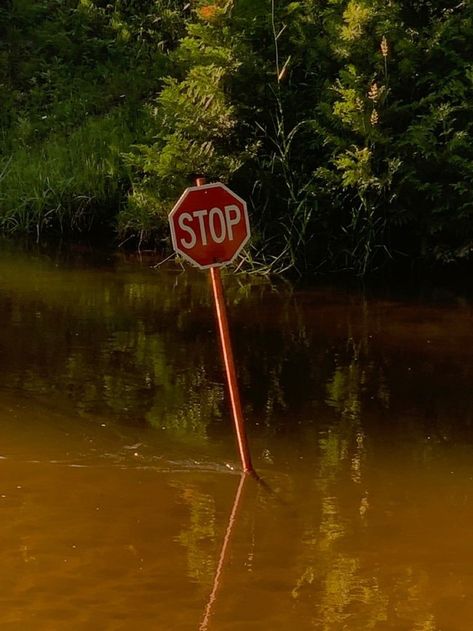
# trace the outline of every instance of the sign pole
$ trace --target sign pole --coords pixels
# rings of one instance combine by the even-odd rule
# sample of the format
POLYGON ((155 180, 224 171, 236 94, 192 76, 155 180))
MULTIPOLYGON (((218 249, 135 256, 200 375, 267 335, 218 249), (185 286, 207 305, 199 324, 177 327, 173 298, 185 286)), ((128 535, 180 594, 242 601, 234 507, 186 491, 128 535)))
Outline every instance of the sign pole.
MULTIPOLYGON (((223 288, 221 279, 220 268, 216 267, 210 267, 210 274, 222 350, 232 410, 233 418, 239 451, 243 470, 246 473, 254 473, 248 443, 242 410, 237 379, 228 322, 226 307, 223 292, 223 288)), ((196 185, 199 186, 205 184, 205 178, 197 178, 196 185)))
POLYGON ((220 269, 212 267, 210 272, 222 350, 231 402, 234 423, 242 466, 245 473, 252 473, 254 472, 251 460, 241 405, 230 336, 228 322, 221 278, 220 269))

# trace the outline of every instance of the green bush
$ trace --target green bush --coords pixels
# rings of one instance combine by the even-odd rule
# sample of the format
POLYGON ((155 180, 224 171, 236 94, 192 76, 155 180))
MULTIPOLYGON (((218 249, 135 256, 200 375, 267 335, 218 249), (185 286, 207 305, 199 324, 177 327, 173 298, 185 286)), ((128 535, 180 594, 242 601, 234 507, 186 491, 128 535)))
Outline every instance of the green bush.
POLYGON ((10 0, 0 11, 0 85, 2 92, 0 151, 0 225, 3 230, 40 231, 48 227, 63 230, 89 229, 116 216, 130 186, 128 171, 121 157, 144 133, 142 103, 158 90, 167 67, 167 52, 175 46, 184 28, 183 2, 164 0, 118 1, 112 4, 95 0, 10 0))
POLYGON ((20 146, 9 156, 4 158, 1 166, 0 199, 0 228, 6 232, 35 230, 38 234, 47 227, 59 228, 63 231, 90 229, 95 224, 113 214, 119 206, 126 176, 121 159, 121 153, 126 150, 134 138, 127 121, 127 111, 119 107, 113 113, 99 117, 89 118, 69 135, 58 133, 50 135, 45 141, 31 148, 20 146))
POLYGON ((266 0, 150 0, 108 3, 97 0, 12 0, 0 9, 0 82, 2 89, 0 153, 0 220, 4 229, 42 229, 53 224, 91 227, 96 217, 115 219, 120 238, 160 243, 168 239, 167 214, 181 192, 197 174, 225 181, 249 201, 254 236, 246 257, 246 269, 305 274, 320 270, 348 270, 361 276, 391 260, 422 261, 429 265, 470 259, 473 248, 473 192, 470 184, 473 166, 473 26, 470 2, 445 2, 440 5, 424 0, 334 0, 330 2, 266 0))

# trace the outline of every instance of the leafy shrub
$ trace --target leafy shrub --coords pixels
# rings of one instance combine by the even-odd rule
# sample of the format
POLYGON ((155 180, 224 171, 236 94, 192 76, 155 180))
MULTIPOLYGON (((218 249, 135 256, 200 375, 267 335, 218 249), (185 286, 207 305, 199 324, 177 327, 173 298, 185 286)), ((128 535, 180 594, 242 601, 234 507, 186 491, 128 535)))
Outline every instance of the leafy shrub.
POLYGON ((328 4, 313 0, 256 2, 252 0, 150 0, 108 3, 101 0, 12 0, 0 8, 0 82, 2 89, 0 152, 0 216, 4 229, 40 229, 53 223, 91 226, 94 214, 116 218, 120 237, 160 242, 167 239, 167 214, 176 198, 197 174, 225 181, 249 201, 254 235, 246 257, 247 268, 279 272, 313 273, 318 270, 347 270, 362 275, 394 259, 422 260, 428 264, 471 259, 473 248, 472 136, 473 28, 470 3, 393 0, 334 0, 328 4))

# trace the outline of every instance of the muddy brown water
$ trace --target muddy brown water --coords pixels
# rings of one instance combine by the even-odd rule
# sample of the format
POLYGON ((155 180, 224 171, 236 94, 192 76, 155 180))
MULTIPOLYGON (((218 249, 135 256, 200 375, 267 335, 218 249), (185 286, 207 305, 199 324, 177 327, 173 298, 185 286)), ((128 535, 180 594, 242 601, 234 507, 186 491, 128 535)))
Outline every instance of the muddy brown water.
POLYGON ((473 620, 473 305, 462 293, 432 292, 423 298, 320 286, 310 289, 228 278, 225 283, 243 403, 254 463, 266 486, 250 478, 241 482, 227 402, 207 278, 204 273, 164 265, 158 269, 114 257, 92 260, 88 253, 54 255, 2 247, 0 257, 0 629, 46 629, 252 631, 315 630, 472 631, 473 620))

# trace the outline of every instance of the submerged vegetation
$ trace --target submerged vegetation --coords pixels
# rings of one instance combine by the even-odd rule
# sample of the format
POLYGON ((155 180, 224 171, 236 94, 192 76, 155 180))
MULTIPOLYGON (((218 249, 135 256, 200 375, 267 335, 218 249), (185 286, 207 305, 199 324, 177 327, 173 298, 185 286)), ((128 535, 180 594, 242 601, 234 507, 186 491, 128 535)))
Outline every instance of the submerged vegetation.
POLYGON ((419 260, 429 265, 470 259, 473 251, 473 49, 473 14, 470 0, 435 3, 425 1, 335 0, 331 2, 271 0, 144 0, 107 2, 100 0, 7 0, 0 8, 0 228, 6 232, 28 232, 115 229, 119 240, 165 248, 168 239, 167 214, 176 198, 196 173, 227 182, 249 202, 254 236, 246 257, 247 267, 304 273, 346 269, 362 275, 390 260, 419 260))

